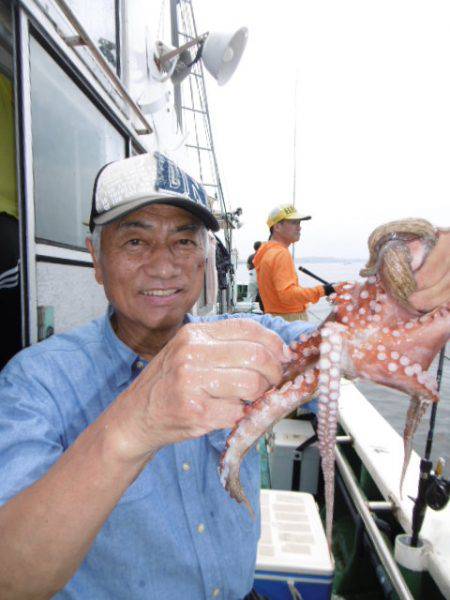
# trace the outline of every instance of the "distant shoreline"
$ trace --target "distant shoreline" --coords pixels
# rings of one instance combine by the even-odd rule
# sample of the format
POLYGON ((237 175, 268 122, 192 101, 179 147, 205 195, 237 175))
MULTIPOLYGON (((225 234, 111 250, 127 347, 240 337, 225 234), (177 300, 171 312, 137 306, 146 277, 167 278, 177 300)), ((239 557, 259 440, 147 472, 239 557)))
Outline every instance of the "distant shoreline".
POLYGON ((323 262, 332 263, 349 263, 366 262, 366 259, 362 258, 345 258, 323 257, 318 257, 310 256, 312 257, 304 256, 306 257, 301 257, 301 261, 305 262, 318 263, 325 263, 323 262))
MULTIPOLYGON (((306 256, 299 259, 301 260, 296 259, 295 262, 297 263, 301 262, 316 263, 346 263, 344 264, 353 263, 359 263, 366 262, 367 259, 361 258, 344 258, 326 257, 306 256)), ((238 260, 238 264, 245 264, 247 260, 238 260)))

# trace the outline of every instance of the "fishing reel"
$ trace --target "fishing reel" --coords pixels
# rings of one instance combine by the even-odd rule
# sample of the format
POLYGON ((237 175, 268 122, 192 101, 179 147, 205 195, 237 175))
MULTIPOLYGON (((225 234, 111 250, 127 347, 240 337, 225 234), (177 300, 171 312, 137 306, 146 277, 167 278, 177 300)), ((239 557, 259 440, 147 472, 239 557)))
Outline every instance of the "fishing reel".
POLYGON ((437 511, 444 509, 449 501, 450 495, 450 481, 442 477, 442 474, 444 466, 444 462, 441 457, 438 461, 435 473, 430 474, 429 477, 427 488, 425 495, 425 501, 428 507, 437 511))
POLYGON ((426 508, 428 507, 434 510, 441 510, 445 508, 449 500, 450 494, 450 481, 442 477, 445 464, 444 458, 439 458, 434 473, 432 470, 432 462, 426 459, 422 459, 420 465, 420 473, 418 493, 413 510, 412 521, 412 526, 411 547, 417 547, 419 540, 419 534, 424 520, 426 508))

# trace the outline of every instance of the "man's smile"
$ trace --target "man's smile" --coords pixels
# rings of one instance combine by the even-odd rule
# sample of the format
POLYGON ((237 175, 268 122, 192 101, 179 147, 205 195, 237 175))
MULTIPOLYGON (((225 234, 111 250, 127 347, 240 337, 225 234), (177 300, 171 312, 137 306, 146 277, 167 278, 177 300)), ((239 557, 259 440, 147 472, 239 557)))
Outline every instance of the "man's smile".
POLYGON ((172 295, 180 291, 179 288, 170 288, 166 289, 159 289, 145 290, 141 290, 140 293, 141 294, 145 296, 154 296, 163 297, 172 295))

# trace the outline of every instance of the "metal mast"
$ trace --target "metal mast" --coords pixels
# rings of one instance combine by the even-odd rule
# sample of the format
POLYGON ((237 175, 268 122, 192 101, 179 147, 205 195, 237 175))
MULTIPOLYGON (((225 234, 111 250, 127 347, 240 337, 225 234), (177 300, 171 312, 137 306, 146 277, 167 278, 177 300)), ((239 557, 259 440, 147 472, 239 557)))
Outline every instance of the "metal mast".
MULTIPOLYGON (((224 198, 212 133, 202 62, 198 60, 192 67, 187 77, 180 83, 174 85, 174 94, 175 108, 180 129, 189 135, 185 144, 190 159, 191 167, 198 172, 193 172, 206 188, 208 195, 216 199, 219 205, 220 220, 223 224, 223 231, 226 248, 231 257, 232 245, 232 228, 231 213, 228 209, 224 198)), ((177 47, 198 36, 193 8, 191 0, 170 0, 172 46, 177 47)), ((227 274, 227 287, 226 294, 221 295, 221 309, 231 309, 234 272, 232 265, 227 274)))

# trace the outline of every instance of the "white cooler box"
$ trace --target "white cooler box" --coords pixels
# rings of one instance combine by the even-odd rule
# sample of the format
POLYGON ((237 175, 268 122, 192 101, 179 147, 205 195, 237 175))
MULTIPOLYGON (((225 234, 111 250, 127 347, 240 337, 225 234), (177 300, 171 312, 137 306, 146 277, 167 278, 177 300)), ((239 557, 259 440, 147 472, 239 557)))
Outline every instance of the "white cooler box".
POLYGON ((329 600, 331 596, 334 567, 328 548, 325 535, 316 504, 312 495, 300 492, 287 492, 275 490, 261 490, 261 513, 262 527, 258 550, 254 586, 258 593, 272 600, 329 600))
POLYGON ((271 488, 281 490, 292 490, 294 458, 300 458, 300 486, 294 490, 316 494, 318 485, 320 457, 318 448, 316 444, 310 446, 300 453, 296 452, 297 447, 314 435, 314 430, 310 422, 292 419, 283 419, 274 426, 269 443, 269 451, 268 455, 270 475, 271 488))

